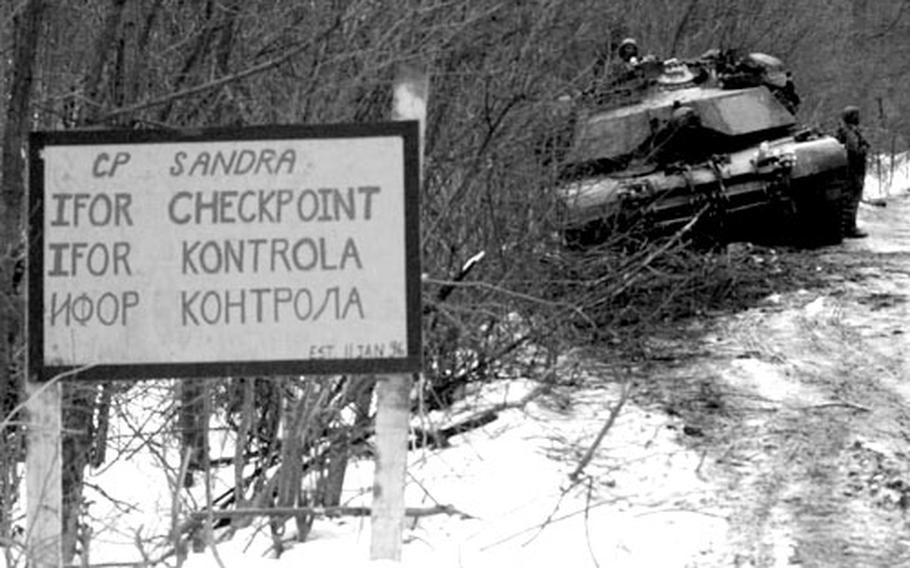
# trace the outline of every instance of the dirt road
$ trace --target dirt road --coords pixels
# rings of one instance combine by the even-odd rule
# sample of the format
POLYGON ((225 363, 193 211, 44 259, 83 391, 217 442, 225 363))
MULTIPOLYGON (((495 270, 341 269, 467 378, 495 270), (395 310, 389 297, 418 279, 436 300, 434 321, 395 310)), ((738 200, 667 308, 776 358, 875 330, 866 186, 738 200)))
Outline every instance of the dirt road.
POLYGON ((910 198, 891 199, 886 207, 864 207, 860 221, 872 236, 813 253, 806 260, 843 267, 842 272, 829 275, 827 287, 773 295, 759 306, 713 323, 704 333, 694 355, 666 372, 665 410, 685 420, 688 443, 703 454, 700 476, 718 484, 719 490, 708 506, 724 513, 730 523, 729 546, 706 556, 700 566, 768 567, 785 566, 840 567, 879 566, 910 566, 910 347, 910 198))

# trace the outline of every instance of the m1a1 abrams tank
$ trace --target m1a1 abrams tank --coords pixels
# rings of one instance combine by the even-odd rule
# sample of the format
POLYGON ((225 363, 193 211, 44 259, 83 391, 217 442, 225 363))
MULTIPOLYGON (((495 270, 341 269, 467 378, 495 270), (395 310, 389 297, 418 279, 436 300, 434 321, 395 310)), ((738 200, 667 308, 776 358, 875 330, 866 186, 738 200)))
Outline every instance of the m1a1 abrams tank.
POLYGON ((799 126, 793 112, 798 101, 789 78, 771 57, 757 54, 745 63, 715 54, 692 62, 667 61, 643 64, 602 96, 589 95, 583 103, 575 102, 572 141, 561 164, 559 195, 564 208, 563 231, 568 246, 583 247, 603 243, 616 234, 659 235, 685 230, 720 243, 742 240, 767 244, 791 244, 810 247, 838 243, 842 237, 840 195, 848 182, 845 148, 834 138, 799 126))

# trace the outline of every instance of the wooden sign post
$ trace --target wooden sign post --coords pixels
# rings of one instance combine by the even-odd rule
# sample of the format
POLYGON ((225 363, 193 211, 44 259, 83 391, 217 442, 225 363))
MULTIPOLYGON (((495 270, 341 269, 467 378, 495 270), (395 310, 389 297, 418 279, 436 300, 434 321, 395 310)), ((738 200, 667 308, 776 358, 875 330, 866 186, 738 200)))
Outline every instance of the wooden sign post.
MULTIPOLYGON (((376 560, 388 559, 400 562, 405 508, 405 490, 410 413, 410 394, 412 382, 409 374, 381 376, 376 384, 377 404, 376 427, 376 450, 372 514, 371 559, 376 560)), ((407 66, 400 69, 394 88, 392 118, 396 120, 418 120, 420 127, 419 158, 423 158, 423 143, 429 85, 427 73, 423 69, 407 66)))
POLYGON ((26 554, 30 568, 59 568, 62 564, 62 503, 61 394, 60 382, 55 381, 43 384, 28 381, 26 391, 28 420, 26 470, 27 514, 26 554))

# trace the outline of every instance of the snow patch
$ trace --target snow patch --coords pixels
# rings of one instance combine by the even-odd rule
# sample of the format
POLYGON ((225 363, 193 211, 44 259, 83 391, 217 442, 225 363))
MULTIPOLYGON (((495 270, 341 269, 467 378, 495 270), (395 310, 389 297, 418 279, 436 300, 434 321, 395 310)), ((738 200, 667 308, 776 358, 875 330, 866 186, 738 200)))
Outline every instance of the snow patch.
POLYGON ((883 154, 874 156, 869 163, 864 186, 864 198, 868 200, 881 199, 901 194, 910 191, 910 152, 904 152, 893 155, 883 154))
POLYGON ((824 397, 815 389, 805 384, 795 381, 786 375, 786 367, 754 358, 744 358, 731 361, 733 372, 726 378, 731 385, 753 393, 760 402, 785 404, 804 405, 823 401, 824 397))
MULTIPOLYGON (((450 505, 465 515, 434 515, 406 520, 402 563, 369 561, 370 519, 365 517, 317 518, 306 543, 289 543, 280 558, 275 557, 268 528, 249 527, 217 546, 217 559, 211 550, 188 555, 185 568, 275 567, 309 565, 368 567, 387 566, 455 568, 585 566, 637 567, 642 566, 683 567, 699 565, 725 543, 729 526, 724 513, 708 507, 717 489, 701 475, 702 455, 680 443, 681 425, 658 410, 651 411, 628 400, 576 484, 568 479, 619 401, 622 386, 595 373, 585 379, 586 387, 540 395, 524 407, 501 411, 496 421, 451 439, 452 447, 442 450, 418 449, 410 453, 406 495, 407 507, 422 508, 450 505)), ((93 543, 92 563, 140 561, 141 555, 134 545, 137 533, 158 548, 147 551, 152 558, 168 548, 173 481, 165 474, 161 460, 166 458, 172 468, 178 460, 176 448, 163 444, 155 449, 132 448, 118 461, 90 478, 118 503, 97 494, 90 510, 100 528, 93 543)), ((449 422, 474 410, 521 399, 539 385, 529 380, 501 381, 480 392, 471 392, 459 411, 432 416, 432 421, 449 422)), ((371 505, 373 463, 367 459, 350 464, 342 500, 345 505, 371 505)))

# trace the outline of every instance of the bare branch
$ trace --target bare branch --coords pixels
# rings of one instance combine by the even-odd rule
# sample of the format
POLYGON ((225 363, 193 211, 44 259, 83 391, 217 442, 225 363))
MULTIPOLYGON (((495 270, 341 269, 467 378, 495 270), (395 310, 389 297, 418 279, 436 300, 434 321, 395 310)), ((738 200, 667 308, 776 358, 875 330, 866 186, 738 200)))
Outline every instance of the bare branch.
POLYGON ((569 478, 573 483, 578 481, 580 476, 584 469, 589 464, 598 448, 606 435, 612 427, 624 405, 630 397, 632 389, 632 382, 628 378, 624 383, 620 396, 616 403, 612 407, 607 420, 593 442, 579 462, 577 466, 569 476, 569 478))
POLYGON ((253 66, 244 70, 179 92, 166 95, 110 111, 97 118, 95 122, 102 123, 113 118, 129 114, 152 107, 200 94, 269 70, 289 60, 309 47, 310 43, 301 45, 279 57, 253 66))

